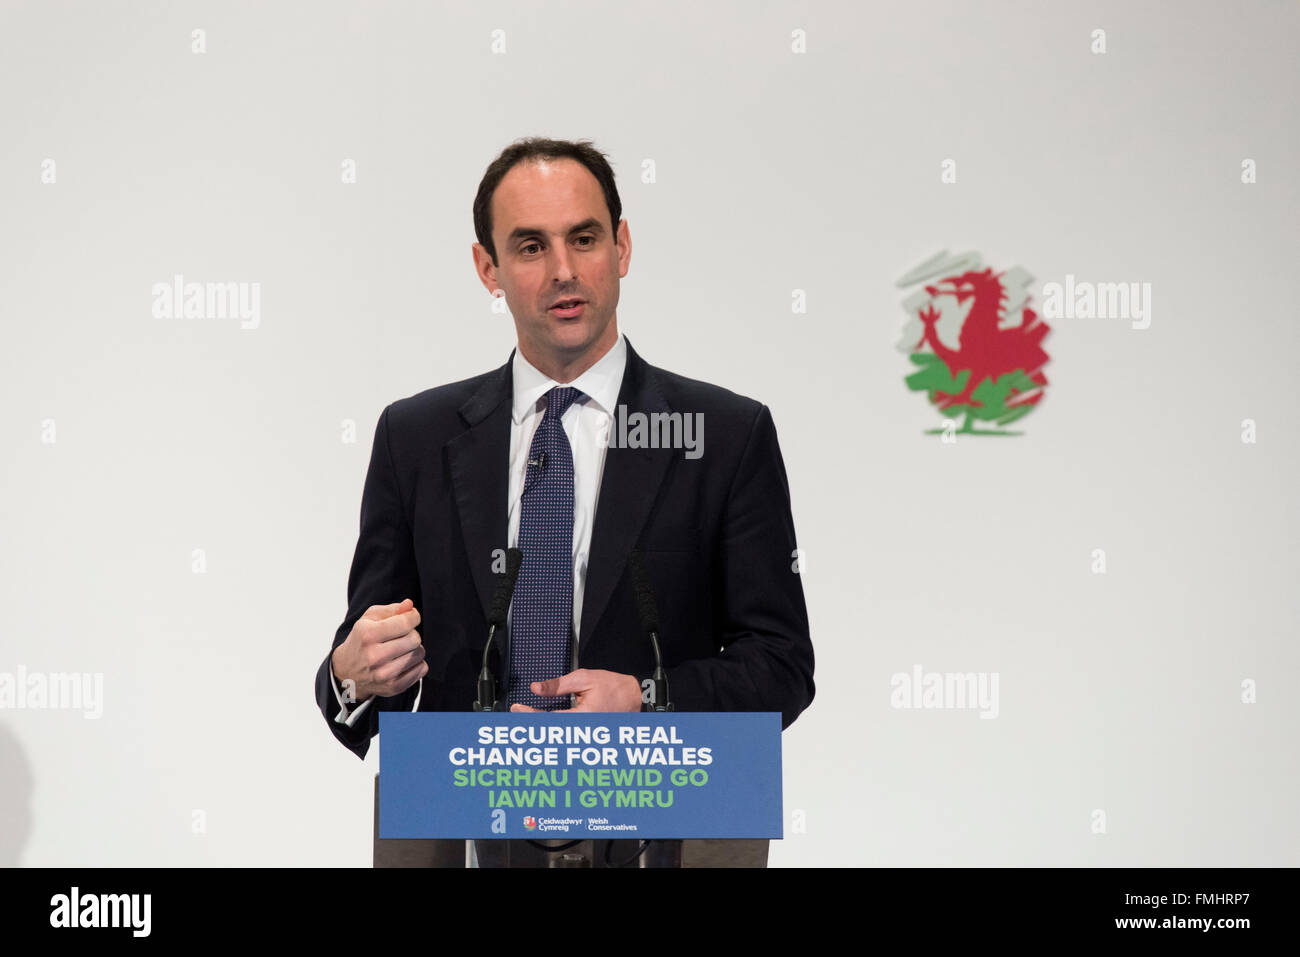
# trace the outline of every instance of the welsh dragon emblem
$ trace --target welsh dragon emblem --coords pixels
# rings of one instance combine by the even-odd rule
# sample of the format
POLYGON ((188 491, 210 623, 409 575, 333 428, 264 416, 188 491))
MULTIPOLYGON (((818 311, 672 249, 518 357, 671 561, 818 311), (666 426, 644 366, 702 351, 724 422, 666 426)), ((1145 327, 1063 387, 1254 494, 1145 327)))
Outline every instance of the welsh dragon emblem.
POLYGON ((959 434, 994 435, 1022 434, 1002 427, 1030 413, 1042 399, 1048 381, 1042 370, 1050 358, 1041 345, 1050 328, 1029 305, 1027 288, 1033 277, 1018 265, 998 274, 990 267, 982 268, 978 253, 950 256, 945 250, 914 269, 896 283, 901 287, 923 284, 901 303, 908 319, 897 346, 917 368, 904 380, 909 389, 926 392, 932 405, 948 419, 965 418, 959 430, 948 425, 926 431, 930 434, 953 431, 959 434))

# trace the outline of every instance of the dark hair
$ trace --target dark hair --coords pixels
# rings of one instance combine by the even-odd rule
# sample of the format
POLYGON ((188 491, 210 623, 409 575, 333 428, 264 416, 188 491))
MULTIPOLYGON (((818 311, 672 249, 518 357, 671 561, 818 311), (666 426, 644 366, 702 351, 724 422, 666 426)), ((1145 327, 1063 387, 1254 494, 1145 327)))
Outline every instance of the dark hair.
POLYGON ((602 189, 611 218, 612 235, 616 236, 622 209, 612 170, 605 156, 589 140, 571 141, 534 137, 518 139, 505 149, 488 167, 480 183, 473 205, 473 219, 477 241, 485 247, 495 265, 500 266, 492 237, 491 201, 497 187, 508 171, 520 162, 532 160, 570 158, 582 164, 593 174, 602 189))

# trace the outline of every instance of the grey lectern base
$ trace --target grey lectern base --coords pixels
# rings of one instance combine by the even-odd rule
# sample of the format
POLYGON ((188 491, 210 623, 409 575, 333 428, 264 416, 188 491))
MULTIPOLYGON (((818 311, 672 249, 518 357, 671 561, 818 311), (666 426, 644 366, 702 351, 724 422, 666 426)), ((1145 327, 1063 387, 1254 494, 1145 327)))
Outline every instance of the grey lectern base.
MULTIPOLYGON (((549 854, 521 840, 478 841, 478 867, 604 867, 606 844, 613 844, 608 857, 615 865, 632 856, 638 849, 638 841, 584 841, 560 854, 549 854)), ((379 837, 379 777, 375 775, 373 867, 420 867, 465 868, 470 862, 469 841, 447 839, 383 839, 379 837)), ((767 866, 769 843, 768 839, 689 839, 681 841, 681 866, 691 868, 728 867, 763 868, 767 866)), ((539 842, 554 845, 568 842, 558 841, 539 842)), ((646 866, 642 859, 637 865, 646 866)))

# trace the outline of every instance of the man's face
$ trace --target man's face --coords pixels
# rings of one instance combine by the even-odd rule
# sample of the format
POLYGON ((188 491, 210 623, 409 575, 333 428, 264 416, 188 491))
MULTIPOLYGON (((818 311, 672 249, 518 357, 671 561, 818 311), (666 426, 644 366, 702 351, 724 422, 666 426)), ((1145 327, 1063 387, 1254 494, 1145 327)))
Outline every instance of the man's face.
POLYGON ((517 164, 501 180, 492 198, 492 228, 499 264, 494 266, 483 245, 473 244, 476 269, 487 290, 501 289, 515 321, 521 351, 531 363, 566 368, 589 355, 600 357, 618 339, 615 312, 619 295, 619 279, 627 274, 630 257, 630 241, 626 220, 619 222, 617 235, 611 235, 610 213, 596 178, 579 162, 566 158, 546 161, 527 161, 517 164), (568 300, 580 300, 573 308, 559 309, 554 304, 568 300))

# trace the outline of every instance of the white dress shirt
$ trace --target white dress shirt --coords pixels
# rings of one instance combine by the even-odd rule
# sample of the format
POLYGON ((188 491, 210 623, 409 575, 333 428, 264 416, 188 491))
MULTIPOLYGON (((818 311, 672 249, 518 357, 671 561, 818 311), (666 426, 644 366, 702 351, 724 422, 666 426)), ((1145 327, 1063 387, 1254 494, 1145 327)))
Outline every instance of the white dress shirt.
MULTIPOLYGON (((592 530, 608 443, 626 364, 626 345, 621 332, 615 344, 605 355, 572 382, 562 384, 582 391, 586 397, 576 400, 565 412, 560 421, 571 446, 574 464, 573 595, 572 617, 575 640, 580 640, 579 629, 592 530)), ((546 411, 546 393, 561 384, 546 376, 525 359, 516 348, 512 365, 513 406, 509 454, 508 515, 508 547, 517 547, 522 497, 529 447, 546 411)), ((344 702, 331 663, 330 671, 334 692, 341 709, 334 721, 352 726, 374 698, 369 698, 351 706, 344 702)))

